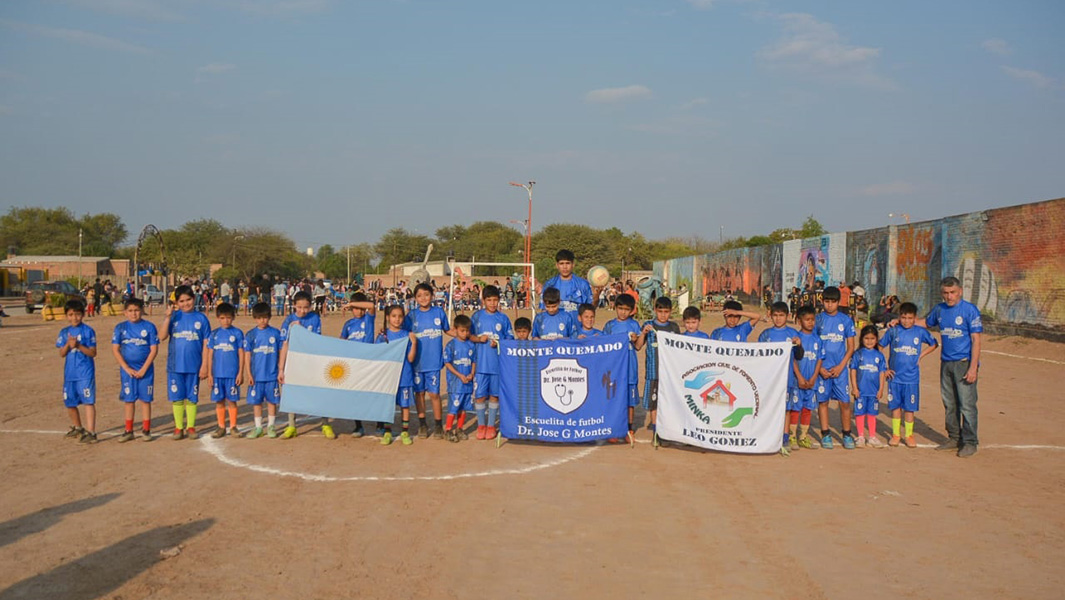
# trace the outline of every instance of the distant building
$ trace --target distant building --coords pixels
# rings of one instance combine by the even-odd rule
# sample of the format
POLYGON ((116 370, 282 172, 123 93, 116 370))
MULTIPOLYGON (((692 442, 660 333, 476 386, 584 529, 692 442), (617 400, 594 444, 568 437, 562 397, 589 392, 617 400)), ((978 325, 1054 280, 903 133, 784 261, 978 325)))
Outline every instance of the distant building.
POLYGON ((75 255, 64 256, 34 255, 8 255, 3 264, 8 267, 18 267, 27 272, 38 271, 46 273, 45 278, 52 280, 66 279, 80 276, 84 279, 94 279, 98 277, 102 279, 124 280, 130 276, 130 261, 125 259, 112 259, 108 257, 91 257, 87 256, 79 257, 75 255))

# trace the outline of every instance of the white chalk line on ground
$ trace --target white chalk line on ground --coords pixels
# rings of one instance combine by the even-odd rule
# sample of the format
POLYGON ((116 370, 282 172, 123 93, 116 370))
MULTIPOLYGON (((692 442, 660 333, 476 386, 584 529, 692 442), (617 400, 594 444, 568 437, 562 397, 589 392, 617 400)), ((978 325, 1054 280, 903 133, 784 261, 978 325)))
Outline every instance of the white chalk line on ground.
POLYGON ((1021 355, 989 350, 982 350, 983 353, 1008 357, 1048 363, 1052 364, 1065 365, 1065 361, 1060 361, 1037 357, 1030 357, 1021 355))

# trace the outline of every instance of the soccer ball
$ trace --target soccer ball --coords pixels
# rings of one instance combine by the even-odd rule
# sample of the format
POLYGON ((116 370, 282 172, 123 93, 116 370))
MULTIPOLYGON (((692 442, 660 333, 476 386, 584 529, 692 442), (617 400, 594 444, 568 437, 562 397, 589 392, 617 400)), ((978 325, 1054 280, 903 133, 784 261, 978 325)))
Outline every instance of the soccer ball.
POLYGON ((595 287, 604 287, 610 282, 610 274, 607 268, 600 265, 595 265, 587 272, 587 278, 591 285, 595 287))

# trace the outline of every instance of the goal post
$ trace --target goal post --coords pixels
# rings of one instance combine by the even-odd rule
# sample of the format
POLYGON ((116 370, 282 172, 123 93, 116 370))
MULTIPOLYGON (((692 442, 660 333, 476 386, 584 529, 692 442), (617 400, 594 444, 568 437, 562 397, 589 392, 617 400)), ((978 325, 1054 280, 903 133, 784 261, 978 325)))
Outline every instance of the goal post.
MULTIPOLYGON (((523 311, 527 309, 531 321, 535 316, 535 308, 538 301, 538 296, 534 285, 536 281, 535 272, 535 264, 520 262, 513 263, 499 262, 465 262, 461 264, 469 267, 470 273, 466 274, 471 280, 478 277, 475 273, 476 267, 518 267, 529 270, 531 281, 525 282, 529 287, 529 296, 531 300, 523 311)), ((448 303, 447 309, 448 321, 452 323, 454 316, 455 294, 455 267, 451 261, 447 262, 449 269, 448 303)), ((518 313, 517 304, 518 290, 515 290, 515 304, 511 309, 516 316, 518 313)), ((505 276, 509 281, 510 275, 505 276)), ((504 290, 500 289, 501 295, 504 290)))

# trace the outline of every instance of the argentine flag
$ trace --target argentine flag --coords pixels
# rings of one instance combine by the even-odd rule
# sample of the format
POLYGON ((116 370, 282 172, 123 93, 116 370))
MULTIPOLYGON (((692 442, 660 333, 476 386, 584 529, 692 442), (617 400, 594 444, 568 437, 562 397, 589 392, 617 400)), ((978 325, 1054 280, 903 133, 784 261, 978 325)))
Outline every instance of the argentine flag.
POLYGON ((396 396, 407 347, 407 343, 370 344, 320 336, 300 326, 292 326, 279 408, 286 412, 326 417, 391 422, 394 417, 396 396))

